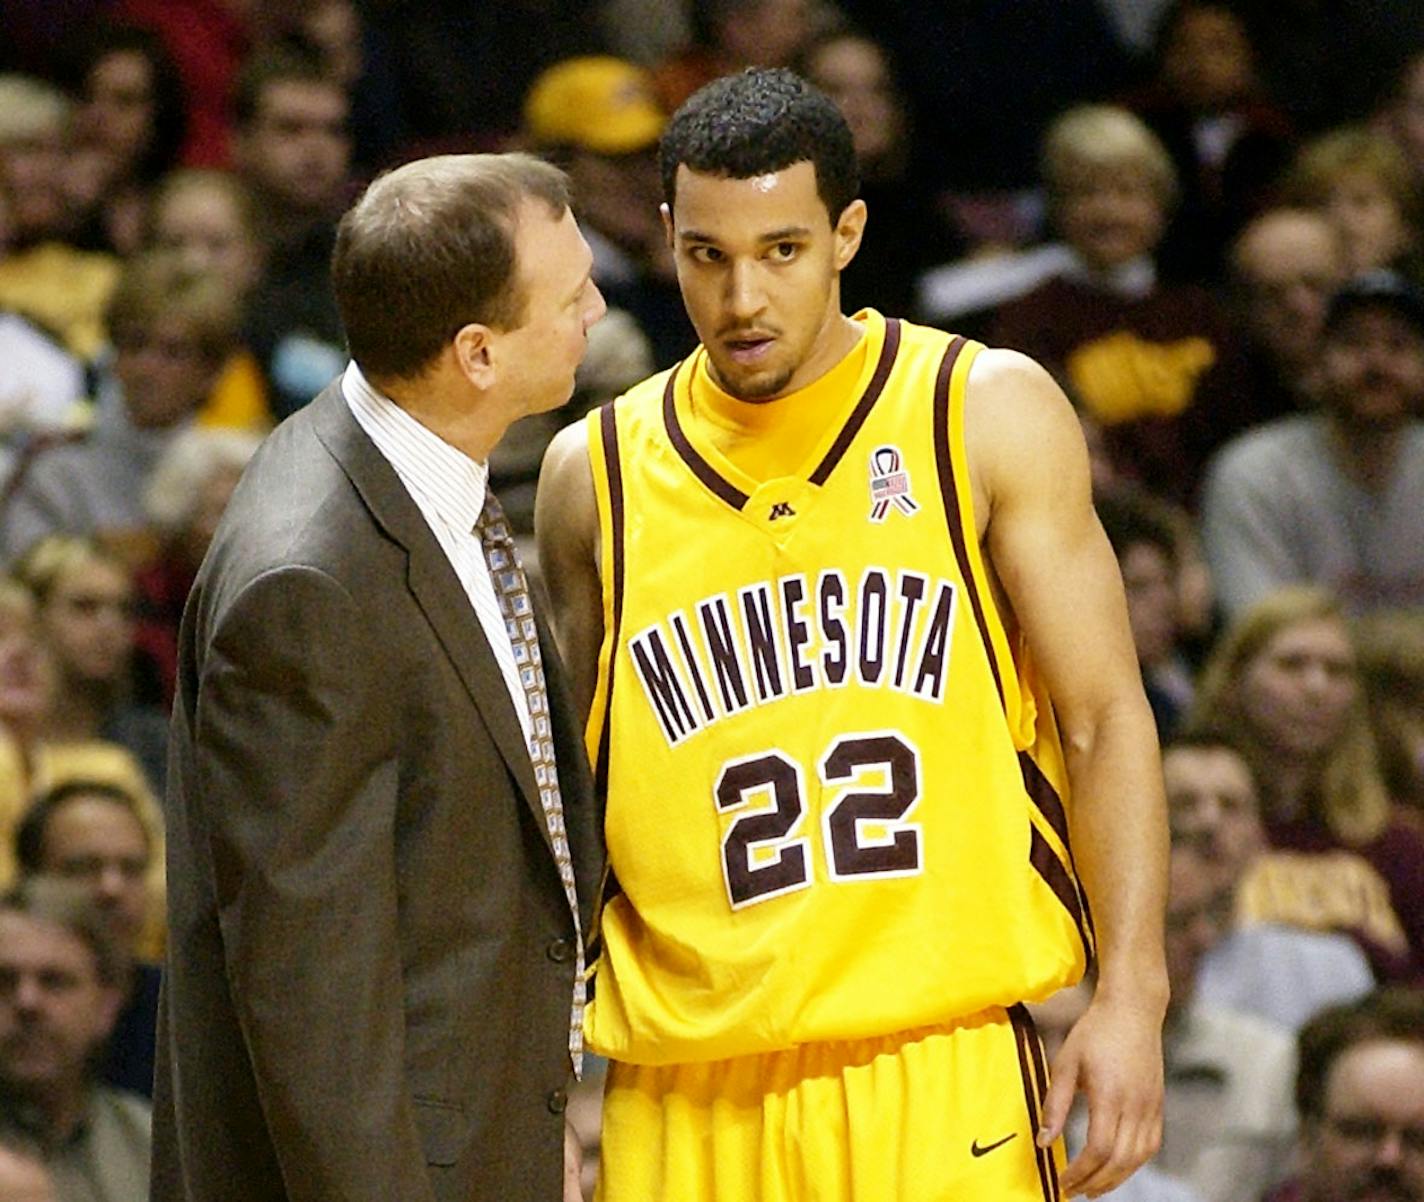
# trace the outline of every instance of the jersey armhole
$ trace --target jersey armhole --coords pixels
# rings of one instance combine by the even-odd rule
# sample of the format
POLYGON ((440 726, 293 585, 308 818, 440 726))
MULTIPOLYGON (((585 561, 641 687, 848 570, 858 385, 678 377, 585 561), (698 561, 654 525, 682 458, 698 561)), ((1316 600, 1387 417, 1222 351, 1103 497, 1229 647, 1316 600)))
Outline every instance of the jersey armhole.
POLYGON ((610 402, 591 412, 586 418, 588 450, 596 504, 599 533, 599 571, 603 613, 603 638, 599 652, 596 685, 585 730, 585 742, 590 763, 594 766, 598 791, 606 791, 609 723, 611 717, 612 677, 619 636, 624 565, 623 492, 615 403, 610 402))
POLYGON ((949 471, 941 485, 954 496, 945 498, 949 505, 951 526, 958 520, 957 548, 978 629, 990 662, 1016 748, 1022 751, 1033 738, 1032 712, 1026 713, 1018 671, 1003 620, 995 603, 979 539, 964 431, 968 380, 974 362, 984 345, 967 339, 957 353, 952 344, 946 355, 935 403, 944 412, 943 447, 936 447, 937 455, 947 452, 949 471))

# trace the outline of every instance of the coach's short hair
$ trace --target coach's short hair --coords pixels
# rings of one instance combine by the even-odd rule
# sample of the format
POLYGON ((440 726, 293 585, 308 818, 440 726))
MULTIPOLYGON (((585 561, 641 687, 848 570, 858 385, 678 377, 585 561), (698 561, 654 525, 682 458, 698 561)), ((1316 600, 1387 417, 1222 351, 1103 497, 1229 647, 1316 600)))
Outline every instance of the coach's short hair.
POLYGON ((860 173, 850 129, 835 102, 789 69, 755 68, 711 82, 692 95, 669 121, 660 143, 660 165, 665 201, 674 208, 677 167, 684 165, 694 172, 740 180, 778 172, 804 160, 813 163, 818 191, 833 225, 860 191, 860 173))
POLYGON ((518 211, 525 198, 543 203, 554 218, 561 217, 571 204, 567 177, 557 167, 532 156, 517 154, 441 155, 413 162, 379 177, 340 221, 333 258, 333 287, 351 355, 364 371, 375 377, 409 379, 425 369, 463 326, 476 322, 501 330, 517 328, 524 320, 527 298, 517 274, 515 239, 518 211))

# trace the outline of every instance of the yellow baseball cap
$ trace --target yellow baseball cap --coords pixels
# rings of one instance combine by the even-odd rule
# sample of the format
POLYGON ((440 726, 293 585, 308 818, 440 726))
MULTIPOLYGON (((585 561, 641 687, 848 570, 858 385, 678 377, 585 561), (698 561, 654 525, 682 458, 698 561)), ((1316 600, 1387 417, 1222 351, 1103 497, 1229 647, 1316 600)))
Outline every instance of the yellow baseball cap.
POLYGON ((568 59, 549 68, 536 79, 525 99, 524 116, 528 132, 536 142, 547 146, 572 145, 600 154, 620 155, 642 150, 657 142, 667 119, 658 103, 648 72, 630 62, 609 56, 586 56, 568 59))

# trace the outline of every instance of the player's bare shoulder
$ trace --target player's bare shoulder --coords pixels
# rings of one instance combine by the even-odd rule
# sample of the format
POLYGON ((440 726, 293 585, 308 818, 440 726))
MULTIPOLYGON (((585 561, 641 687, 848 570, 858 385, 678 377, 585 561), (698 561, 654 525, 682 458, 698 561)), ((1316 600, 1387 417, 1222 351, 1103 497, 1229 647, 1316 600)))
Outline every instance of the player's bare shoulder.
POLYGON ((567 425, 556 434, 547 448, 542 462, 536 497, 535 523, 541 558, 575 553, 591 562, 597 531, 597 510, 592 466, 590 462, 587 421, 580 420, 567 425))
POLYGON ((1087 460, 1081 426, 1070 402, 1048 371, 1028 356, 1009 349, 987 348, 973 360, 965 396, 964 438, 981 533, 992 512, 1021 493, 1086 478, 1087 460))

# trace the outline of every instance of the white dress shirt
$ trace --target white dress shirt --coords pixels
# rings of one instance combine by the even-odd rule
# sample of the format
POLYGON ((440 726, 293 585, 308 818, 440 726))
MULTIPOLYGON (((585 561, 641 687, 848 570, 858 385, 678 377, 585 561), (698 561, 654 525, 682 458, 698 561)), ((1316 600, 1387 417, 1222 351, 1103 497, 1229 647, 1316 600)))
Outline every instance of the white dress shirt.
POLYGON ((416 504, 459 579, 497 661, 527 745, 534 729, 506 626, 490 575, 481 540, 474 529, 484 507, 488 483, 488 465, 475 461, 436 435, 393 401, 375 391, 352 360, 341 379, 342 393, 354 417, 392 467, 416 504))

